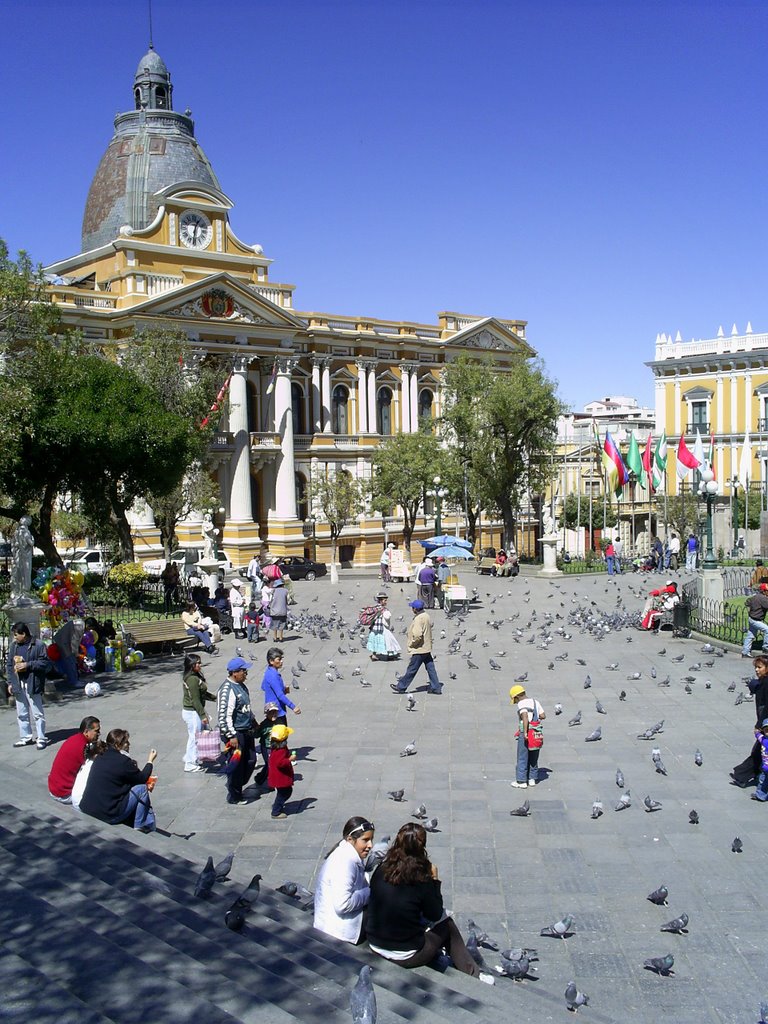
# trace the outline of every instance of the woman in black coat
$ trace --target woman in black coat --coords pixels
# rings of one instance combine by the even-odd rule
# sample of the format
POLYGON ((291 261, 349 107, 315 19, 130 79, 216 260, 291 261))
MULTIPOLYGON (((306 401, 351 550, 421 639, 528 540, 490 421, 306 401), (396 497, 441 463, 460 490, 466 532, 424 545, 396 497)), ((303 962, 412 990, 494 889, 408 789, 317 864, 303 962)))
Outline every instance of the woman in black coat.
MULTIPOLYGON (((756 729, 760 729, 763 721, 768 715, 768 655, 759 655, 754 658, 755 678, 749 681, 748 686, 755 698, 756 712, 756 729)), ((754 784, 761 771, 761 746, 759 742, 755 742, 749 755, 743 762, 735 766, 730 776, 734 784, 744 788, 754 784)))
POLYGON ((156 829, 155 815, 152 808, 147 784, 152 772, 157 753, 154 749, 150 750, 146 765, 141 770, 130 756, 130 736, 126 730, 114 729, 106 737, 107 748, 103 755, 94 761, 80 806, 82 812, 110 824, 126 823, 144 832, 150 832, 156 829))

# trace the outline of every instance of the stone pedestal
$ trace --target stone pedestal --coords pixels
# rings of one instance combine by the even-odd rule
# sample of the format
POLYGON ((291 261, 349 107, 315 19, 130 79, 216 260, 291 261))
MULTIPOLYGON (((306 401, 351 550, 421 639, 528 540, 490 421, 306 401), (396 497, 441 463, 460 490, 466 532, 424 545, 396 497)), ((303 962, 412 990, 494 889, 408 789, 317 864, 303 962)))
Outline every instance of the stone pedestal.
POLYGON ((722 572, 719 568, 714 569, 703 569, 699 571, 702 579, 702 598, 706 600, 724 602, 724 584, 722 572))
POLYGON ((557 568, 556 561, 556 557, 558 538, 556 535, 546 535, 538 539, 542 546, 543 558, 543 568, 537 572, 537 577, 551 578, 558 577, 563 575, 562 571, 557 568))
POLYGON ((206 559, 202 559, 196 563, 196 567, 198 568, 203 579, 203 585, 208 588, 211 601, 219 583, 219 578, 218 574, 219 564, 218 560, 206 559))

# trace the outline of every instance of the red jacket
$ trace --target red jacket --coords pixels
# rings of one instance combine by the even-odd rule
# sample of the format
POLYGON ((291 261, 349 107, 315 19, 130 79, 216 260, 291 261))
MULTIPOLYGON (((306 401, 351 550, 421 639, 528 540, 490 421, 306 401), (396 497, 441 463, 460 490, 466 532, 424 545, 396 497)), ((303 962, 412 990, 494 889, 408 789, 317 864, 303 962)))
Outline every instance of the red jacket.
POLYGON ((290 759, 290 753, 287 747, 278 747, 271 751, 269 760, 268 779, 268 786, 275 789, 291 787, 294 782, 294 771, 293 764, 290 759))
POLYGON ((85 748, 88 742, 84 733, 77 733, 69 738, 64 742, 56 755, 52 764, 48 779, 48 787, 51 794, 56 797, 63 798, 71 796, 74 780, 80 768, 85 763, 85 748))

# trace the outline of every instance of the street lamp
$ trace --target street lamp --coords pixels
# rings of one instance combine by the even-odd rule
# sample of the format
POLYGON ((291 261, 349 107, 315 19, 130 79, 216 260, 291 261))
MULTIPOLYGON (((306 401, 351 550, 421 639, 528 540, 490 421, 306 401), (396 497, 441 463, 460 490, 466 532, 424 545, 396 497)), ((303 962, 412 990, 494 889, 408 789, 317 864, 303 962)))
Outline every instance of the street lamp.
POLYGON ((311 523, 312 537, 312 559, 315 563, 317 560, 317 552, 316 529, 316 516, 312 513, 309 517, 309 522, 311 523))
POLYGON ((435 476, 433 479, 434 488, 426 493, 435 498, 435 532, 436 536, 440 536, 442 531, 441 529, 442 525, 441 521, 442 503, 443 499, 448 495, 448 490, 440 486, 441 482, 440 476, 435 476))
POLYGON ((715 569, 718 565, 713 548, 712 515, 712 505, 714 496, 717 491, 717 482, 711 468, 707 464, 700 473, 699 496, 706 499, 706 534, 707 548, 702 567, 706 569, 715 569))
POLYGON ((738 475, 735 475, 727 481, 731 488, 731 499, 730 504, 731 520, 733 531, 733 557, 736 557, 736 553, 738 548, 738 523, 735 514, 735 505, 739 481, 738 475))

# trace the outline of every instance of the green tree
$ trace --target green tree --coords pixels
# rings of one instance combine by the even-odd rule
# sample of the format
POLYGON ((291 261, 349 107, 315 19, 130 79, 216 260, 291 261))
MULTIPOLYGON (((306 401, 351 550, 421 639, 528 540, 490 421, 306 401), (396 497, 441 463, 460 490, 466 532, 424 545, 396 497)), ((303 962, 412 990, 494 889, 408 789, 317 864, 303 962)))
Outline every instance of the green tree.
POLYGON ((744 491, 740 489, 734 494, 733 501, 733 519, 740 529, 744 529, 745 513, 745 504, 746 508, 747 525, 748 529, 753 530, 759 529, 761 524, 761 509, 762 505, 761 496, 756 493, 750 494, 748 503, 745 503, 744 491))
POLYGON ((159 530, 165 557, 169 558, 173 550, 177 547, 176 532, 179 523, 188 518, 193 512, 218 506, 219 502, 217 485, 207 470, 199 464, 195 464, 172 490, 163 495, 150 492, 146 495, 146 499, 153 511, 155 523, 159 530))
MULTIPOLYGON (((675 530, 681 539, 681 548, 686 537, 691 533, 697 534, 702 517, 702 512, 699 501, 696 495, 690 488, 681 486, 681 490, 675 495, 668 496, 666 500, 666 515, 669 526, 675 530)), ((657 521, 664 522, 665 500, 663 495, 656 495, 656 507, 657 521)))
POLYGON ((479 499, 486 510, 497 508, 503 519, 506 545, 514 539, 517 511, 524 497, 543 493, 553 473, 552 460, 556 438, 557 418, 565 409, 557 397, 555 383, 547 377, 540 362, 515 354, 508 370, 499 370, 490 357, 481 361, 462 355, 445 369, 444 436, 449 444, 454 445, 470 466, 471 477, 479 499))
MULTIPOLYGON (((609 501, 604 505, 602 497, 592 499, 592 526, 593 530, 609 528, 615 526, 617 521, 616 507, 609 501)), ((566 527, 570 529, 576 529, 579 507, 579 502, 576 494, 568 494, 565 499, 563 507, 563 520, 566 527)), ((589 503, 589 495, 581 495, 580 518, 577 524, 588 529, 590 524, 589 503)))
POLYGON ((319 510, 329 526, 331 545, 331 583, 338 583, 337 549, 338 539, 346 525, 364 510, 365 493, 363 483, 355 479, 346 471, 339 469, 325 476, 318 476, 311 482, 310 497, 313 506, 319 510))
POLYGON ((371 493, 372 508, 386 515, 394 505, 400 506, 403 513, 403 540, 410 559, 410 545, 419 509, 423 502, 426 490, 431 487, 435 475, 443 475, 443 454, 439 440, 431 431, 423 430, 416 433, 397 434, 381 445, 374 454, 371 493))

